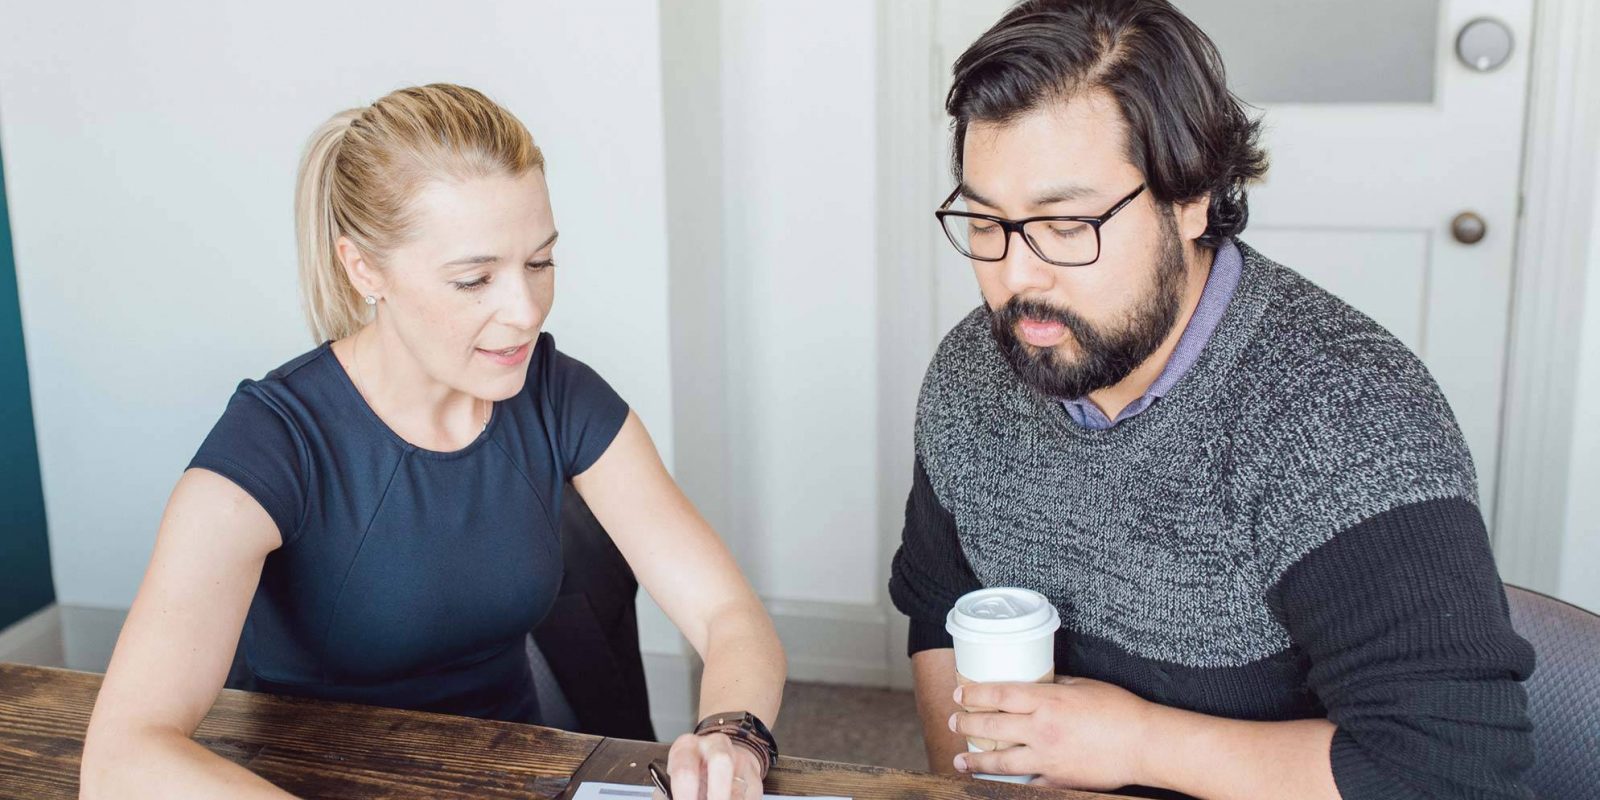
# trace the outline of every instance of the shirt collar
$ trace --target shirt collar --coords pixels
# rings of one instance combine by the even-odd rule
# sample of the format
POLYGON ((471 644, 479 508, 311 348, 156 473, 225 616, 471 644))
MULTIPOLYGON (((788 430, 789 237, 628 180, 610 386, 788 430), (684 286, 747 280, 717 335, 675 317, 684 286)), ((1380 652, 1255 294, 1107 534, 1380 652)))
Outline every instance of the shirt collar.
POLYGON ((1086 396, 1063 401, 1070 415, 1078 424, 1098 429, 1108 427, 1143 412, 1158 398, 1162 397, 1183 378, 1198 360, 1223 317, 1242 276, 1243 258, 1236 244, 1229 238, 1215 252, 1210 272, 1198 303, 1179 340, 1162 371, 1146 392, 1120 412, 1116 421, 1106 421, 1104 415, 1086 396))

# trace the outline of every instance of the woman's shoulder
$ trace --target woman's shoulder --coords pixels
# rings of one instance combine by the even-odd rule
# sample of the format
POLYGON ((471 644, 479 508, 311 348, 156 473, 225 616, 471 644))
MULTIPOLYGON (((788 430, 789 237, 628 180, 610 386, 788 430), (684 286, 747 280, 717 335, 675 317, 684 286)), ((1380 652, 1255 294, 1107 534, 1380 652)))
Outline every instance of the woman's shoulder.
POLYGON ((188 466, 205 469, 228 478, 256 499, 275 521, 286 544, 297 538, 312 470, 312 441, 323 439, 311 431, 327 418, 328 368, 338 366, 327 343, 294 358, 257 379, 242 380, 188 466))
POLYGON ((351 405, 343 395, 354 390, 341 385, 349 381, 327 341, 310 351, 300 354, 258 378, 246 378, 237 384, 207 442, 224 446, 230 451, 261 448, 298 450, 305 459, 308 439, 323 440, 339 431, 359 430, 349 412, 351 405))
POLYGON ((241 381, 236 388, 242 392, 273 394, 294 393, 304 393, 323 389, 335 375, 327 367, 337 367, 337 357, 333 354, 332 342, 324 342, 315 348, 299 355, 272 369, 259 378, 247 378, 241 381))
POLYGON ((534 398, 559 402, 571 400, 584 401, 596 399, 596 395, 611 396, 615 394, 608 383, 597 371, 582 360, 558 348, 554 335, 548 332, 541 332, 535 343, 527 377, 522 393, 534 398))
POLYGON ((610 443, 630 413, 628 405, 603 377, 584 362, 558 349, 553 334, 541 333, 535 346, 526 383, 521 394, 530 400, 562 459, 565 475, 576 475, 593 463, 610 443))
POLYGON ((293 358, 268 372, 261 380, 268 380, 287 381, 304 372, 307 366, 315 363, 322 359, 335 359, 331 340, 323 343, 312 349, 293 358))
POLYGON ((351 412, 355 405, 349 401, 359 396, 329 342, 324 342, 311 350, 296 356, 258 378, 247 378, 239 381, 229 402, 230 409, 238 404, 263 406, 291 429, 302 430, 331 424, 336 427, 357 421, 351 412))

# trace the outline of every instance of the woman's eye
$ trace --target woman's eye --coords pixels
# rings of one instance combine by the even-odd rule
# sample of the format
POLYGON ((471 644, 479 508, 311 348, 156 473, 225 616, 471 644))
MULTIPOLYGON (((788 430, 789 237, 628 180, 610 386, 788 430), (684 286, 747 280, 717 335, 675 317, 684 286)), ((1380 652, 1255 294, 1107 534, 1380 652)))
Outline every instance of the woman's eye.
MULTIPOLYGON (((486 286, 490 281, 488 274, 469 281, 450 281, 456 289, 464 291, 472 291, 486 286)), ((524 267, 531 272, 539 272, 555 266, 555 261, 550 259, 540 261, 528 262, 524 267)))

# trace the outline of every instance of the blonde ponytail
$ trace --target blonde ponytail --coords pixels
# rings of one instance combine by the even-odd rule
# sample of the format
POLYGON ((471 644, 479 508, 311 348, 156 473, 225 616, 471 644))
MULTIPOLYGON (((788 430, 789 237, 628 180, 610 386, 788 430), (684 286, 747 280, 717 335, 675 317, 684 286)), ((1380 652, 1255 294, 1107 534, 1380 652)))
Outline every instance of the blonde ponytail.
POLYGON ((319 127, 308 143, 299 168, 295 199, 295 225, 303 308, 314 340, 340 339, 352 334, 362 326, 364 316, 356 290, 350 283, 337 254, 336 243, 340 234, 332 209, 333 170, 345 133, 362 111, 353 109, 341 112, 319 127))
POLYGON ((348 238, 374 266, 408 236, 406 209, 412 197, 428 180, 503 175, 515 177, 544 166, 544 158, 524 126, 510 113, 475 90, 449 83, 399 89, 365 108, 341 111, 317 129, 309 140, 300 164, 295 197, 295 224, 302 302, 315 342, 344 338, 357 332, 367 321, 367 309, 338 258, 336 243, 341 236, 348 238))

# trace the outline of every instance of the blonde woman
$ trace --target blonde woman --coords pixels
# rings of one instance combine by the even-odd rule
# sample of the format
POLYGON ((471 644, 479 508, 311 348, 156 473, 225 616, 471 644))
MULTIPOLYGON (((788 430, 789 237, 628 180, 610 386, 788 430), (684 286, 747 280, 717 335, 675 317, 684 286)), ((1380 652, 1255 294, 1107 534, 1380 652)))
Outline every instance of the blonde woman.
POLYGON ((115 650, 89 726, 82 768, 83 797, 284 798, 283 791, 189 739, 225 681, 240 636, 255 685, 271 692, 524 722, 540 721, 524 639, 556 597, 562 562, 555 525, 564 483, 570 479, 648 590, 704 659, 700 731, 674 741, 668 765, 677 798, 757 799, 775 746, 766 727, 778 714, 786 663, 770 619, 721 542, 671 480, 639 419, 595 371, 563 354, 541 327, 554 301, 557 232, 539 150, 520 121, 473 89, 434 84, 393 92, 367 107, 338 114, 314 134, 300 167, 296 207, 301 283, 317 347, 256 381, 244 381, 170 497, 148 569, 115 650))

